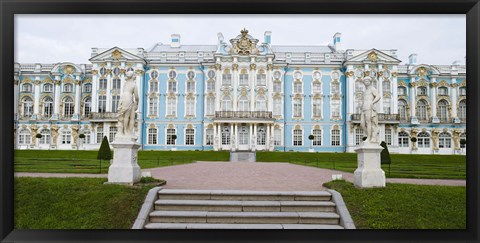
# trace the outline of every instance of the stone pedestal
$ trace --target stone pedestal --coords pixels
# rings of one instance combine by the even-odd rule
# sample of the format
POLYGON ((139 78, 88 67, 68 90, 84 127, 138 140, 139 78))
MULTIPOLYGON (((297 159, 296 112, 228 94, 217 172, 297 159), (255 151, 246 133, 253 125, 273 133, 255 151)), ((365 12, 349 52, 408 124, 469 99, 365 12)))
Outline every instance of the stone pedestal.
POLYGON ((114 156, 112 165, 109 167, 108 176, 108 183, 121 184, 133 184, 140 181, 141 177, 141 170, 137 162, 138 154, 138 150, 141 146, 140 144, 135 142, 137 140, 134 138, 116 138, 112 145, 114 149, 114 156))
POLYGON ((386 185, 385 173, 381 168, 381 152, 384 148, 377 144, 367 143, 363 142, 355 151, 357 154, 358 167, 354 173, 354 185, 359 188, 364 188, 385 187, 386 185))

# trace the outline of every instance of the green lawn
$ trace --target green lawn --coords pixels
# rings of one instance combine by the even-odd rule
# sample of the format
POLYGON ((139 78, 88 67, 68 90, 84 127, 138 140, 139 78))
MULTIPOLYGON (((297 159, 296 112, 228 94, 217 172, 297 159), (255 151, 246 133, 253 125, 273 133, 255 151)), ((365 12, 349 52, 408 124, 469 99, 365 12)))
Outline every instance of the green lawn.
POLYGON ((440 186, 411 185, 405 184, 390 184, 389 182, 385 188, 369 189, 356 189, 351 182, 340 181, 325 183, 325 186, 340 192, 355 223, 357 229, 466 229, 466 187, 440 186))
MULTIPOLYGON (((388 174, 389 170, 389 165, 382 165, 382 168, 385 172, 387 177, 396 178, 413 178, 436 179, 466 179, 466 156, 462 155, 427 155, 405 154, 391 154, 392 163, 390 166, 390 175, 388 174)), ((257 152, 257 161, 268 162, 290 162, 290 163, 337 170, 353 173, 357 167, 357 160, 356 153, 319 153, 297 152, 257 152)))
MULTIPOLYGON (((15 172, 45 172, 68 173, 108 173, 109 162, 104 161, 100 171, 100 162, 96 159, 97 151, 33 150, 15 150, 15 172)), ((391 154, 392 162, 389 175, 389 168, 387 164, 382 166, 386 173, 387 177, 396 178, 455 179, 466 179, 466 156, 460 155, 423 155, 401 154, 391 154)), ((357 168, 356 153, 317 153, 295 152, 257 152, 257 162, 286 162, 303 165, 338 170, 352 173, 357 168)), ((229 151, 139 151, 139 164, 142 169, 189 163, 196 161, 229 161, 229 151)))
POLYGON ((14 219, 15 229, 128 229, 132 227, 148 191, 153 185, 133 187, 118 185, 103 185, 106 179, 88 178, 20 178, 16 177, 14 183, 14 219))
MULTIPOLYGON (((54 150, 15 150, 14 154, 15 168, 15 172, 43 172, 66 173, 108 173, 109 161, 103 161, 101 171, 100 168, 100 161, 96 159, 98 151, 54 150)), ((139 164, 142 169, 190 163, 194 161, 229 161, 229 152, 201 151, 139 151, 139 164)))

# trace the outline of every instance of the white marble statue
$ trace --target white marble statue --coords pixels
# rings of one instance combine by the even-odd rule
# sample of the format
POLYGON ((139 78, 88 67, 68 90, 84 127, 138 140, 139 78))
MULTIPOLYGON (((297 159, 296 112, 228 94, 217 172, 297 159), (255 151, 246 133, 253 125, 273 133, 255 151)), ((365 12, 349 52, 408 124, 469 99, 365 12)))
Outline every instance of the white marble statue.
POLYGON ((137 87, 135 83, 135 76, 133 71, 127 71, 126 74, 126 79, 123 90, 120 99, 117 112, 118 116, 118 132, 116 137, 133 137, 134 131, 135 117, 135 113, 138 107, 138 102, 139 100, 137 87))
POLYGON ((363 94, 363 99, 361 119, 361 126, 366 133, 367 138, 365 142, 370 143, 374 143, 379 144, 379 133, 378 118, 376 110, 376 104, 381 98, 378 93, 376 88, 371 85, 372 78, 366 76, 363 80, 365 87, 365 91, 363 94))

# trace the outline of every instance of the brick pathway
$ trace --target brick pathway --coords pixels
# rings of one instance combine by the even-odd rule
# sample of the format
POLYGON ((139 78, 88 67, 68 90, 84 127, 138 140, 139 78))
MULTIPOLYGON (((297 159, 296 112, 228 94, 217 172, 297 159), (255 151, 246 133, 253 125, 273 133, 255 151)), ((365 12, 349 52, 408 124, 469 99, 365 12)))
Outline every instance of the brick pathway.
MULTIPOLYGON (((353 183, 353 174, 345 172, 304 166, 285 163, 276 163, 272 162, 266 163, 258 162, 254 163, 242 162, 198 162, 195 163, 141 170, 151 172, 153 177, 166 180, 168 184, 163 187, 174 189, 220 189, 243 190, 268 190, 291 191, 310 191, 325 190, 322 184, 331 180, 333 174, 342 174, 343 178, 353 183)), ((462 186, 466 186, 466 180, 420 179, 409 179, 389 178, 386 182, 395 183, 400 183, 430 185, 439 185, 462 186)), ((15 176, 28 177, 59 177, 63 178, 70 177, 107 177, 107 174, 80 174, 58 173, 15 173, 15 176)))

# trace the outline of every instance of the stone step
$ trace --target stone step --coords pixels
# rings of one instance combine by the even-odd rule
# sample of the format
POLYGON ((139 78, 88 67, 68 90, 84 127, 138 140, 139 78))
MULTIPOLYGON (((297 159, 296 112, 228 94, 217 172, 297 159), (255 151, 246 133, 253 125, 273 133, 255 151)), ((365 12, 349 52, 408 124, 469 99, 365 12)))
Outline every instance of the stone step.
POLYGON ((158 191, 159 199, 188 200, 225 200, 256 201, 272 201, 270 200, 279 201, 330 201, 331 197, 331 193, 327 191, 302 191, 296 192, 274 191, 250 191, 228 190, 195 190, 173 189, 165 189, 158 191))
POLYGON ((268 212, 335 212, 335 203, 328 201, 234 201, 226 200, 228 201, 220 200, 164 200, 163 199, 155 201, 155 210, 166 211, 212 211, 223 212, 227 211, 246 212, 261 212, 259 211, 268 212))
POLYGON ((150 222, 155 223, 202 223, 233 224, 323 224, 338 225, 340 217, 338 214, 330 212, 218 212, 196 211, 154 211, 149 214, 150 222))
POLYGON ((145 229, 344 229, 343 227, 338 225, 316 224, 254 224, 222 224, 186 223, 149 223, 145 225, 145 229))

